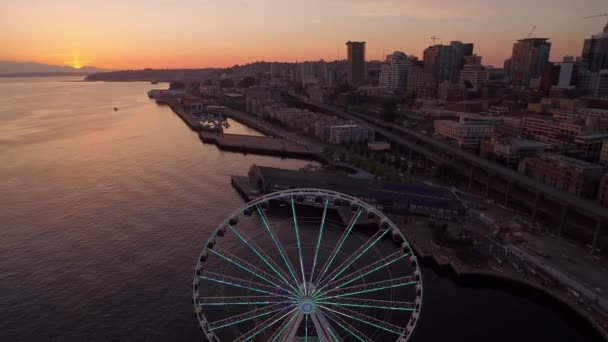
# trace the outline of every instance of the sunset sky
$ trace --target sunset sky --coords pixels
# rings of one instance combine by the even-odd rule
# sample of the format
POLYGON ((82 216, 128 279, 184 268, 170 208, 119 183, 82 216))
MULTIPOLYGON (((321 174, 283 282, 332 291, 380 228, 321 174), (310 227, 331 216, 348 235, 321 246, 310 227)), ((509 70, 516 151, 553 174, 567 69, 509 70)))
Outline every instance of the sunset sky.
POLYGON ((475 54, 483 56, 483 63, 500 66, 510 54, 513 42, 526 36, 533 25, 537 25, 534 37, 551 37, 552 47, 551 60, 558 61, 565 55, 579 55, 585 38, 602 30, 608 18, 583 19, 584 16, 608 12, 608 1, 604 0, 314 0, 301 1, 281 0, 103 0, 0 0, 0 60, 30 61, 79 67, 86 65, 115 69, 152 67, 161 68, 226 66, 260 60, 294 61, 344 58, 346 40, 362 40, 367 42, 367 59, 380 59, 383 51, 399 50, 418 56, 431 44, 430 36, 436 35, 443 44, 455 40, 475 43, 475 54))

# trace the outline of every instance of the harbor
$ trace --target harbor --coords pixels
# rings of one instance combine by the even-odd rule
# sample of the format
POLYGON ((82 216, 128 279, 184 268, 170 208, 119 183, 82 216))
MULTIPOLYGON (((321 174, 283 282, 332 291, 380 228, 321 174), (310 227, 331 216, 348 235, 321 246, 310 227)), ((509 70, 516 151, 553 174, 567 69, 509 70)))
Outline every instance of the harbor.
POLYGON ((244 113, 240 113, 221 106, 198 106, 195 111, 186 109, 184 105, 184 99, 172 97, 164 97, 158 104, 167 104, 175 114, 192 130, 198 133, 200 138, 203 143, 215 144, 220 150, 232 152, 277 156, 284 158, 296 158, 326 162, 320 153, 320 149, 314 149, 304 145, 296 143, 277 134, 273 134, 269 128, 259 123, 256 119, 248 118, 244 113), (225 120, 227 116, 267 136, 256 136, 224 133, 224 129, 228 125, 225 120))

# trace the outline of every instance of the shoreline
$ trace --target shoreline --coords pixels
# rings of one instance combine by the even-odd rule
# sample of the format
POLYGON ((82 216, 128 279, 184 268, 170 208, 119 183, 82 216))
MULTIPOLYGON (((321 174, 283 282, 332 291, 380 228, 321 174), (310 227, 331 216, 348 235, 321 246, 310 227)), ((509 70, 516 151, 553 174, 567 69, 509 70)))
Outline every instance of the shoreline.
POLYGON ((483 288, 502 290, 534 300, 545 302, 544 305, 555 305, 560 309, 562 314, 572 315, 578 319, 581 325, 593 329, 592 337, 595 339, 599 338, 603 341, 608 341, 608 333, 594 316, 591 312, 586 311, 574 304, 558 292, 543 286, 535 282, 519 277, 488 270, 478 269, 466 266, 458 266, 443 256, 432 252, 426 253, 419 247, 415 240, 407 236, 402 229, 402 232, 414 251, 420 259, 423 265, 434 268, 438 274, 448 276, 458 284, 462 285, 475 286, 483 288), (540 297, 533 298, 532 294, 540 294, 540 297))

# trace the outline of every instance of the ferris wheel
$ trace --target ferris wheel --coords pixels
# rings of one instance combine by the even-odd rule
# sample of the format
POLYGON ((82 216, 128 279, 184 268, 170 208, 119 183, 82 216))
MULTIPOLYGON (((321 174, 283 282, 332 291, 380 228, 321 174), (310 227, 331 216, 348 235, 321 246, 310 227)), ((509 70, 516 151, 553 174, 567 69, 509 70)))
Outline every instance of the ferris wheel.
POLYGON ((405 342, 410 338, 419 318, 422 305, 422 280, 416 257, 400 231, 381 211, 359 199, 341 193, 319 189, 293 189, 273 193, 257 198, 230 214, 214 231, 207 241, 196 265, 193 284, 193 300, 196 318, 207 341, 394 341, 405 342))

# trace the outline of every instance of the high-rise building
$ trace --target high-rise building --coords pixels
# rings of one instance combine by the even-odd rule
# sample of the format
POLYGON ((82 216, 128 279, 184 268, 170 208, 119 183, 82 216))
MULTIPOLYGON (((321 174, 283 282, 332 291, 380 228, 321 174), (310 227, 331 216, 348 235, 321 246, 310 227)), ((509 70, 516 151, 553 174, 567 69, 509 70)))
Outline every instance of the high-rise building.
POLYGON ((443 82, 449 78, 448 73, 448 66, 450 62, 451 58, 451 50, 449 46, 439 45, 431 46, 424 50, 423 57, 424 67, 424 71, 432 75, 436 82, 443 82))
POLYGON ((365 57, 365 42, 355 42, 349 41, 346 43, 347 49, 347 79, 349 84, 357 84, 362 83, 365 79, 366 70, 365 57))
POLYGON ((420 97, 429 97, 434 95, 437 89, 437 85, 431 73, 426 72, 423 67, 421 62, 413 62, 411 66, 408 68, 407 79, 407 84, 406 88, 408 93, 420 97))
POLYGON ((587 95, 598 97, 608 97, 608 23, 603 32, 592 36, 590 39, 585 39, 580 62, 580 66, 577 72, 577 88, 587 95))
POLYGON ((535 79, 541 76, 549 59, 551 45, 548 41, 549 38, 527 38, 519 40, 513 46, 512 55, 510 65, 510 73, 512 84, 523 86, 528 86, 531 79, 535 79))
POLYGON ((585 39, 581 56, 581 67, 593 72, 598 72, 603 69, 608 69, 608 23, 603 32, 592 36, 590 39, 585 39))
POLYGON ((407 87, 409 59, 405 53, 396 50, 393 54, 386 56, 386 61, 382 63, 381 68, 379 82, 379 86, 395 91, 400 92, 405 91, 407 87))
POLYGON ((428 47, 423 53, 425 71, 432 74, 437 82, 449 81, 454 82, 458 82, 459 73, 465 62, 465 57, 473 55, 473 43, 463 43, 459 41, 453 41, 448 45, 436 45, 428 47))
POLYGON ((465 58, 470 59, 469 57, 473 55, 473 43, 463 43, 460 41, 451 41, 450 45, 452 52, 452 57, 449 66, 448 74, 452 82, 458 82, 459 74, 463 67, 465 63, 465 58))

